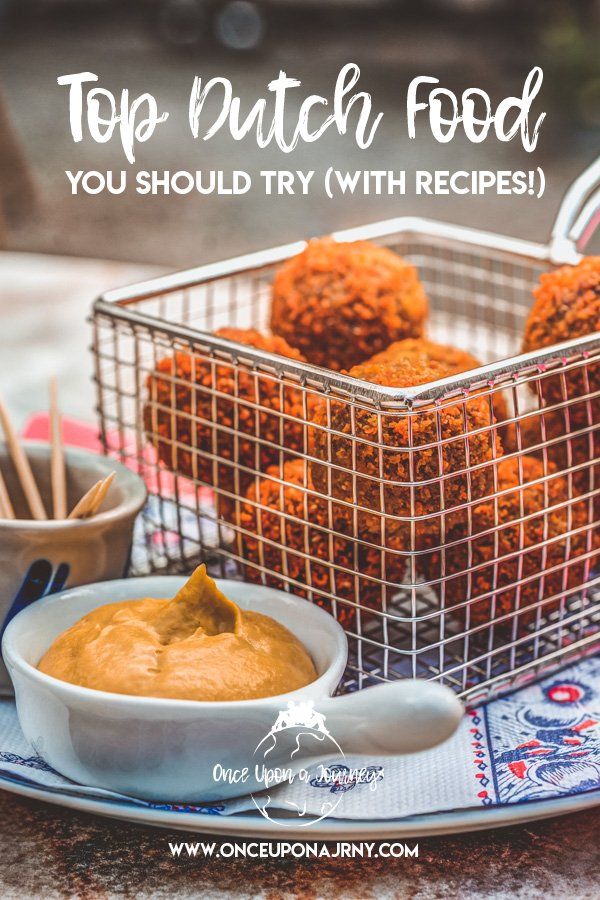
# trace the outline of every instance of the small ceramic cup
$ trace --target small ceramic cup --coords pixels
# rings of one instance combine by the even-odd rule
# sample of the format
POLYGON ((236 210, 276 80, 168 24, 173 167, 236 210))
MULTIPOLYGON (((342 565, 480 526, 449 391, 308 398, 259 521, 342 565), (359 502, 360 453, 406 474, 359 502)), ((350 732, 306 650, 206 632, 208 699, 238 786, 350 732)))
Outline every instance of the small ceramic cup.
MULTIPOLYGON (((0 519, 0 635, 9 622, 20 610, 46 595, 55 593, 65 588, 122 577, 127 569, 132 543, 134 522, 146 499, 146 490, 142 480, 120 463, 92 452, 71 448, 65 449, 68 503, 69 510, 92 485, 112 472, 116 474, 100 513, 88 520, 32 520, 6 446, 0 444, 0 465, 17 518, 13 520, 0 519)), ((40 442, 24 442, 23 447, 28 458, 47 513, 51 516, 50 446, 40 442)), ((4 666, 0 662, 0 694, 12 694, 12 686, 4 666)))

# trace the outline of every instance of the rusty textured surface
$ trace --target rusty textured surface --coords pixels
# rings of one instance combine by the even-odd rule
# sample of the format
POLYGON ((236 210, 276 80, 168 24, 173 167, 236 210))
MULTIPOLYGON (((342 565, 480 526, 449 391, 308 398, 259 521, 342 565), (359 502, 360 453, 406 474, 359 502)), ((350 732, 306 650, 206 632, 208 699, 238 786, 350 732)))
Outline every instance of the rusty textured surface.
POLYGON ((215 898, 350 898, 462 898, 597 898, 600 894, 600 809, 519 827, 459 836, 419 840, 419 859, 381 860, 237 860, 173 859, 169 854, 168 841, 197 840, 200 836, 127 824, 75 813, 0 792, 0 825, 3 845, 0 857, 0 893, 3 898, 106 898, 121 897, 154 898, 178 897, 215 898))

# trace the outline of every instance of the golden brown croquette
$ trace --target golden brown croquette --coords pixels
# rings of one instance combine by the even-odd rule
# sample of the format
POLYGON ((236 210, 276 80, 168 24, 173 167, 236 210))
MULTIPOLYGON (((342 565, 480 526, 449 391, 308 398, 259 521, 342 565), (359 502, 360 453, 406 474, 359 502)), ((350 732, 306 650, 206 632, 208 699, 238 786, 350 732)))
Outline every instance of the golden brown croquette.
MULTIPOLYGON (((600 257, 587 257, 575 266, 564 266, 554 271, 540 275, 539 285, 534 291, 535 300, 526 324, 523 345, 524 352, 540 349, 600 331, 600 257)), ((566 372, 564 384, 559 374, 541 378, 539 384, 541 395, 548 406, 565 400, 592 394, 600 390, 600 359, 589 361, 586 367, 577 367, 566 372)), ((591 399, 593 417, 596 422, 600 420, 600 396, 591 399)), ((581 413, 586 424, 586 414, 582 404, 581 413)), ((574 418, 572 424, 576 427, 578 423, 574 418)))
MULTIPOLYGON (((421 358, 427 363, 434 362, 445 366, 449 370, 449 374, 459 374, 479 367, 483 364, 474 356, 468 352, 450 345, 441 344, 422 338, 409 338, 393 343, 384 350, 372 357, 368 362, 375 363, 400 363, 405 360, 410 361, 421 358)), ((504 422, 508 416, 506 399, 501 391, 496 391, 492 396, 494 415, 497 422, 504 422)))
MULTIPOLYGON (((313 456, 329 464, 312 463, 312 478, 317 489, 338 499, 358 503, 364 510, 359 517, 359 529, 375 542, 400 541, 408 550, 420 546, 422 537, 440 534, 443 512, 488 495, 492 487, 492 462, 503 451, 493 425, 488 399, 475 393, 472 397, 409 409, 381 411, 366 402, 356 406, 345 400, 321 400, 312 411, 311 444, 313 456), (416 523, 414 536, 406 519, 396 520, 389 517, 427 517, 416 523), (385 536, 381 534, 382 517, 369 512, 385 513, 385 536)), ((348 374, 364 381, 396 388, 412 387, 440 379, 448 374, 447 368, 438 363, 425 363, 420 359, 399 364, 367 363, 353 368, 348 374)), ((466 513, 456 510, 461 521, 466 513)))
MULTIPOLYGON (((556 597, 564 591, 584 584, 595 558, 575 562, 582 555, 599 547, 598 535, 589 522, 586 504, 568 504, 568 489, 565 479, 549 467, 546 480, 543 462, 530 456, 499 461, 498 467, 498 498, 488 500, 472 509, 471 538, 464 524, 449 530, 445 548, 422 556, 419 564, 427 580, 433 582, 436 590, 440 591, 440 577, 444 575, 443 602, 448 607, 470 599, 475 602, 456 613, 463 626, 482 625, 518 610, 527 610, 518 616, 518 631, 535 620, 537 611, 531 607, 539 601, 556 597)), ((560 605, 557 599, 541 607, 541 616, 546 617, 560 605)), ((510 617, 497 627, 512 628, 514 619, 510 617)))
MULTIPOLYGON (((291 384, 280 385, 277 380, 243 367, 235 367, 220 361, 210 361, 184 351, 178 351, 174 355, 161 359, 147 380, 148 399, 144 409, 144 427, 163 464, 173 471, 230 491, 235 489, 234 467, 220 460, 235 460, 249 469, 263 471, 279 459, 279 447, 303 449, 303 405, 301 392, 291 384), (296 419, 283 418, 280 412, 296 419)), ((278 336, 265 336, 254 330, 223 328, 215 333, 229 340, 297 360, 303 360, 300 352, 278 336)), ((253 476, 239 469, 239 488, 243 491, 253 476)))
POLYGON ((365 241, 351 243, 337 242, 330 238, 311 240, 305 250, 282 265, 274 278, 271 320, 271 329, 300 350, 309 362, 335 370, 348 369, 384 349, 390 342, 407 337, 421 337, 428 312, 427 298, 415 268, 391 250, 365 241))
POLYGON ((574 495, 590 494, 593 498, 596 519, 600 517, 600 429, 591 427, 584 429, 585 412, 578 408, 588 402, 583 401, 580 405, 576 401, 568 410, 576 412, 573 417, 564 411, 533 411, 520 418, 518 423, 511 424, 505 447, 506 453, 525 452, 543 461, 544 455, 556 469, 565 473, 565 481, 570 476, 574 495), (571 418, 579 422, 581 427, 573 429, 571 418))
POLYGON ((381 579, 387 582, 401 582, 405 567, 404 557, 365 545, 350 538, 352 518, 347 508, 333 502, 330 517, 327 499, 318 496, 306 475, 306 463, 300 459, 285 463, 283 474, 284 485, 279 482, 280 468, 275 466, 264 479, 249 487, 245 504, 240 507, 238 544, 240 555, 245 560, 244 575, 249 581, 262 582, 261 566, 266 568, 265 584, 282 589, 290 582, 275 573, 280 573, 292 581, 290 592, 304 596, 311 590, 318 603, 335 612, 343 627, 352 628, 356 621, 356 607, 350 604, 359 601, 362 607, 382 609, 382 593, 387 590, 374 579, 381 579), (352 603, 338 603, 335 611, 329 599, 318 595, 325 592, 352 603), (297 586, 306 584, 306 589, 297 586))

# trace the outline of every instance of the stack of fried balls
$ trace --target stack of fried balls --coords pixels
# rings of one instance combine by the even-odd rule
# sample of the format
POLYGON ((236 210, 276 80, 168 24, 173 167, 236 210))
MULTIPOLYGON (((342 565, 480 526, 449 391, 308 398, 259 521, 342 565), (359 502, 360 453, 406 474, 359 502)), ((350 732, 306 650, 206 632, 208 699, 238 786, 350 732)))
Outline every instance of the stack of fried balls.
MULTIPOLYGON (((348 630, 359 628, 357 617, 388 610, 397 587, 421 576, 437 592, 440 607, 453 609, 458 627, 520 631, 548 616, 589 578, 600 548, 600 465, 589 464, 600 452, 600 361, 543 374, 535 382, 534 410, 511 417, 505 395, 494 385, 429 402, 382 409, 368 399, 354 403, 300 387, 300 379, 276 377, 244 360, 243 346, 344 373, 361 382, 405 391, 480 367, 480 361, 465 350, 431 341, 426 336, 428 301, 416 269, 390 249, 365 242, 341 243, 327 238, 311 240, 302 253, 284 263, 273 278, 270 334, 225 327, 216 334, 232 343, 232 361, 181 350, 159 361, 148 377, 143 425, 161 463, 173 472, 215 488, 219 517, 234 527, 246 577, 311 597, 331 610, 348 630)), ((525 329, 522 351, 533 351, 600 330, 600 256, 542 275, 525 329)))

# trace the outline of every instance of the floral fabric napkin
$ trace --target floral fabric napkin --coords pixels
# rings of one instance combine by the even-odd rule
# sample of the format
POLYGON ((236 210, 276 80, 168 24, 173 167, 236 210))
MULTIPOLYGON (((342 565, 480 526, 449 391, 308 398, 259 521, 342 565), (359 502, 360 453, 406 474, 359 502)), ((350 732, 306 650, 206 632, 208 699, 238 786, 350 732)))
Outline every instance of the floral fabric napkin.
POLYGON ((153 803, 74 783, 50 769, 26 742, 19 727, 14 701, 0 700, 0 778, 72 796, 85 796, 121 805, 207 814, 231 815, 263 806, 272 820, 280 814, 365 820, 399 818, 425 813, 551 799, 600 789, 600 656, 578 662, 545 680, 481 707, 468 710, 456 734, 442 746, 418 754, 389 758, 346 758, 309 769, 307 778, 286 783, 260 795, 204 805, 200 796, 197 804, 153 803))

